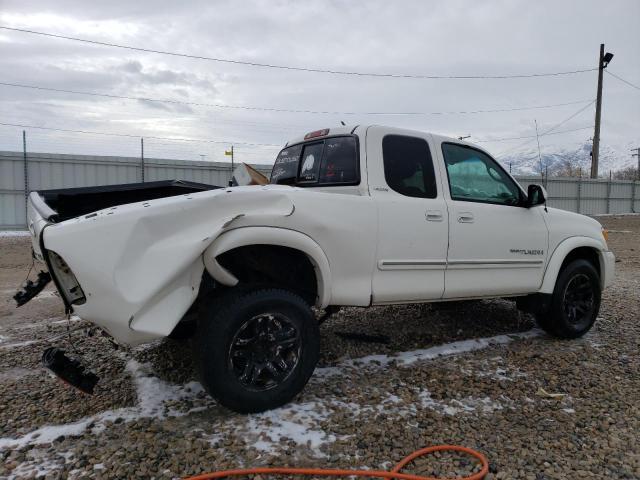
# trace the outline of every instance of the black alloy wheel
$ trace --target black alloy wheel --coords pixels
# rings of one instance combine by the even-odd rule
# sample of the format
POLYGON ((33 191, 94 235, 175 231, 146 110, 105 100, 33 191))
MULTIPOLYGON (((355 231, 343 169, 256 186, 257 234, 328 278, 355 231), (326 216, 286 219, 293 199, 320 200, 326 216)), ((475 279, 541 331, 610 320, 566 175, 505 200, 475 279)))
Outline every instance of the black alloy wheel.
POLYGON ((235 374, 239 382, 249 390, 258 391, 264 391, 276 387, 288 378, 298 364, 302 347, 300 333, 291 320, 282 314, 276 312, 259 314, 248 320, 241 326, 231 342, 228 357, 229 366, 235 374))

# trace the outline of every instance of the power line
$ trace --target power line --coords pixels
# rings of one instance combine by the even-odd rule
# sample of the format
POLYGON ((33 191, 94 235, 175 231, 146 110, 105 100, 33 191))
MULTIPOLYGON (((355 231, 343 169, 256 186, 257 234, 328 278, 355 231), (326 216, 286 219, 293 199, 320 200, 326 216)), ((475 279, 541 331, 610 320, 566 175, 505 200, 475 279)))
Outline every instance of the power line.
MULTIPOLYGON (((546 136, 578 115, 595 103, 595 99, 588 104, 581 108, 577 111, 571 115, 555 125, 538 136, 546 136)), ((517 150, 527 145, 533 141, 533 139, 530 139, 520 145, 508 149, 495 156, 502 157, 506 154, 512 151, 517 150)))
POLYGON ((255 143, 235 141, 210 140, 202 139, 180 138, 162 137, 156 136, 140 135, 106 132, 65 129, 59 128, 19 124, 7 123, 0 122, 0 126, 7 126, 23 128, 27 128, 72 133, 99 135, 112 136, 134 138, 138 139, 143 137, 143 138, 174 141, 190 142, 209 143, 231 145, 259 146, 264 147, 281 147, 281 145, 271 144, 255 143))
POLYGON ((12 27, 0 26, 0 29, 37 35, 54 38, 135 51, 158 54, 223 63, 284 70, 352 76, 387 78, 430 79, 500 79, 546 77, 569 75, 594 71, 596 68, 579 69, 567 71, 541 73, 523 74, 477 75, 431 75, 421 74, 387 73, 364 72, 303 67, 245 61, 240 60, 181 53, 99 41, 69 36, 12 27))
POLYGON ((234 109, 291 113, 320 114, 350 115, 405 116, 470 114, 495 113, 552 108, 585 103, 592 100, 578 100, 569 102, 543 105, 506 108, 457 111, 427 112, 352 112, 330 111, 302 110, 263 107, 230 105, 226 104, 193 102, 167 99, 159 99, 147 97, 138 97, 83 91, 62 89, 17 83, 0 82, 2 86, 72 94, 118 99, 164 103, 215 108, 234 109))
POLYGON ((638 86, 632 83, 613 73, 611 73, 608 69, 603 71, 606 73, 621 81, 635 89, 640 90, 640 86, 638 86))
MULTIPOLYGON (((528 136, 524 136, 503 138, 494 139, 478 140, 473 143, 486 143, 497 142, 510 141, 524 139, 529 139, 536 138, 536 135, 532 135, 528 136)), ((543 136, 555 135, 574 132, 580 131, 593 128, 593 125, 572 129, 559 131, 555 131, 550 133, 543 134, 539 134, 538 137, 543 136)))

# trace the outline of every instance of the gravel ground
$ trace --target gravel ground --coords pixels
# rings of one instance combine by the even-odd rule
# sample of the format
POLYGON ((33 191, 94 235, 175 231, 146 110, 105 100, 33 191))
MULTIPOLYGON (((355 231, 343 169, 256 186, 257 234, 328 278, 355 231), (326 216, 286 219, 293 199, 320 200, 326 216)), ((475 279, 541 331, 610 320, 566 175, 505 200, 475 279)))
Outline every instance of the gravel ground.
MULTIPOLYGON (((304 392, 288 406, 258 415, 238 415, 214 404, 192 376, 190 344, 168 340, 132 349, 114 349, 105 337, 78 338, 72 343, 101 378, 96 394, 90 397, 63 385, 39 366, 39 359, 48 337, 88 325, 75 318, 65 320, 59 298, 49 289, 19 310, 10 303, 14 288, 24 279, 30 264, 28 238, 0 236, 0 478, 177 478, 210 470, 247 466, 278 465, 387 469, 416 448, 441 443, 462 444, 486 453, 491 463, 490 479, 640 479, 640 341, 640 217, 634 216, 599 218, 611 231, 609 244, 619 260, 615 285, 604 293, 600 318, 592 331, 580 340, 558 341, 537 330, 529 316, 518 313, 512 302, 502 300, 345 310, 322 325, 322 362, 304 392), (385 343, 371 343, 345 338, 345 333, 379 335, 385 343), (544 392, 563 394, 551 399, 544 392)), ((416 462, 409 471, 430 475, 468 475, 477 466, 463 456, 443 455, 416 462)), ((56 343, 70 350, 71 344, 65 335, 56 343)))

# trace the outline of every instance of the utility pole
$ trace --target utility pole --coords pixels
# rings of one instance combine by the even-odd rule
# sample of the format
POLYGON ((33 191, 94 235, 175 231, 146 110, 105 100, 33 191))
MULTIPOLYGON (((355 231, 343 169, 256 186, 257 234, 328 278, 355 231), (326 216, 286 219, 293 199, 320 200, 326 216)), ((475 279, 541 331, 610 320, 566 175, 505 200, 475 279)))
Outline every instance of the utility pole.
POLYGON ((144 139, 142 138, 140 139, 141 145, 141 179, 142 183, 145 183, 145 169, 144 148, 144 139))
POLYGON ((605 45, 601 43, 600 47, 598 69, 598 80, 596 104, 595 123, 592 151, 591 178, 598 178, 599 149, 600 139, 601 113, 602 99, 603 75, 604 70, 613 57, 613 54, 608 52, 605 54, 604 49, 605 45))
POLYGON ((231 173, 230 178, 228 184, 229 186, 233 186, 233 182, 234 164, 234 149, 233 145, 232 145, 230 150, 225 150, 225 155, 227 156, 231 156, 231 173))
POLYGON ((636 153, 633 153, 632 156, 638 157, 638 163, 636 179, 640 181, 640 147, 636 147, 638 148, 631 149, 631 151, 636 151, 636 153))
POLYGON ((534 119, 536 132, 536 136, 538 151, 538 155, 540 171, 543 182, 544 182, 544 178, 543 174, 542 165, 541 155, 539 139, 537 121, 538 120, 534 119))
POLYGON ((26 132, 24 129, 22 133, 23 147, 23 157, 24 179, 24 186, 25 208, 25 224, 28 229, 28 203, 29 189, 28 166, 27 152, 26 141, 26 132))

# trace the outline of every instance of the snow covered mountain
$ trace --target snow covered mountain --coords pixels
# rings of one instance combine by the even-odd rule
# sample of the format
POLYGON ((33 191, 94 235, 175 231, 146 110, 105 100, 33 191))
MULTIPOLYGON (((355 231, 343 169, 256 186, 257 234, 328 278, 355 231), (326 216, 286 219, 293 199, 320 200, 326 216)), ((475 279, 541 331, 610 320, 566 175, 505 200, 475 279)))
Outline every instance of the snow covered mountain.
MULTIPOLYGON (((574 148, 560 148, 552 146, 546 147, 541 146, 542 169, 547 169, 549 175, 569 174, 581 170, 584 177, 590 175, 591 160, 590 153, 593 144, 589 141, 574 148)), ((630 144, 616 147, 600 144, 599 170, 600 176, 608 176, 609 170, 616 171, 637 164, 637 159, 631 156, 631 148, 637 146, 630 144)), ((511 170, 513 174, 527 175, 540 173, 540 164, 537 147, 535 144, 530 148, 513 153, 500 158, 501 163, 507 168, 511 163, 511 170)))

